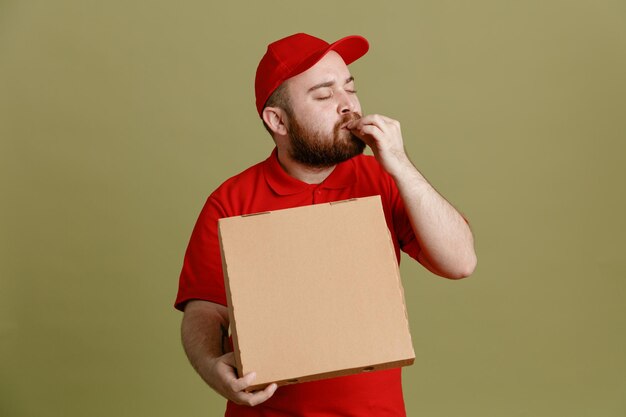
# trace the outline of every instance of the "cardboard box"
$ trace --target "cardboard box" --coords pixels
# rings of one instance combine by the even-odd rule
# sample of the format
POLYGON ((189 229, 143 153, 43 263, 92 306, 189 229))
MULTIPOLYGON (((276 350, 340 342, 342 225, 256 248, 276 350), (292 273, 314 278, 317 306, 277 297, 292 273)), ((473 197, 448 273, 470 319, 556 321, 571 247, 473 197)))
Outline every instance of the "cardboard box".
POLYGON ((370 197, 221 219, 218 224, 237 371, 240 377, 255 370, 257 378, 251 390, 260 389, 274 382, 280 385, 409 365, 415 361, 398 265, 379 196, 370 197))

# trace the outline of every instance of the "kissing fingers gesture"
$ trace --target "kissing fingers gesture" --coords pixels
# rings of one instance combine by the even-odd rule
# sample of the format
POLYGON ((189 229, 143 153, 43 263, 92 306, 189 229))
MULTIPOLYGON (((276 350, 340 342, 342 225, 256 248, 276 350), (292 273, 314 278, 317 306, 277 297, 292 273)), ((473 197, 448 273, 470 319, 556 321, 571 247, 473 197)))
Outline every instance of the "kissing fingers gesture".
POLYGON ((392 177, 397 178, 405 168, 413 167, 405 152, 401 132, 400 124, 398 121, 382 115, 374 114, 365 116, 359 119, 349 122, 346 126, 353 134, 365 142, 372 150, 376 159, 392 177))

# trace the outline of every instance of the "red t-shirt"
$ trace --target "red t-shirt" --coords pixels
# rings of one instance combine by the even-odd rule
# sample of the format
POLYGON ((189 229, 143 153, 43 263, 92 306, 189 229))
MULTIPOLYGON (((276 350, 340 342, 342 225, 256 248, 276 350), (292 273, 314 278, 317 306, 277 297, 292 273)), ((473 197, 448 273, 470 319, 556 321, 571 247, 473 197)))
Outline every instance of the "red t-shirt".
MULTIPOLYGON (((194 227, 184 260, 175 307, 183 311, 186 302, 195 298, 227 305, 217 230, 217 220, 221 218, 376 195, 380 195, 386 219, 399 261, 401 249, 416 260, 420 250, 393 179, 389 176, 373 157, 361 155, 339 164, 322 184, 307 184, 288 175, 279 164, 276 149, 268 159, 227 180, 209 196, 194 227)), ((255 407, 239 406, 229 401, 227 405, 226 416, 373 416, 405 416, 401 382, 401 370, 398 368, 278 387, 274 396, 267 401, 255 407)))

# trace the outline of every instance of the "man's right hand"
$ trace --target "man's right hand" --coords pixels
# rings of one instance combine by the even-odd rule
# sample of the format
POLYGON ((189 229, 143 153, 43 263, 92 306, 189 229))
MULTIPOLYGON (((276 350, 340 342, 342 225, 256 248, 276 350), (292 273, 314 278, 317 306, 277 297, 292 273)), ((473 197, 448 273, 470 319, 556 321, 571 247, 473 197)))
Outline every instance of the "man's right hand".
POLYGON ((240 378, 236 376, 234 354, 231 352, 221 356, 210 360, 208 364, 206 372, 203 376, 205 380, 213 389, 224 397, 240 405, 255 406, 271 398, 278 386, 274 383, 269 385, 263 390, 252 392, 246 392, 245 390, 252 385, 256 376, 256 372, 251 372, 240 378))
POLYGON ((276 390, 277 384, 271 384, 263 390, 252 392, 244 391, 252 385, 256 376, 254 372, 249 373, 241 378, 237 378, 235 360, 233 352, 224 354, 224 333, 228 326, 228 309, 222 305, 200 300, 192 300, 185 306, 181 330, 184 349, 192 365, 208 385, 221 395, 237 404, 252 406, 260 404, 270 398, 276 390))

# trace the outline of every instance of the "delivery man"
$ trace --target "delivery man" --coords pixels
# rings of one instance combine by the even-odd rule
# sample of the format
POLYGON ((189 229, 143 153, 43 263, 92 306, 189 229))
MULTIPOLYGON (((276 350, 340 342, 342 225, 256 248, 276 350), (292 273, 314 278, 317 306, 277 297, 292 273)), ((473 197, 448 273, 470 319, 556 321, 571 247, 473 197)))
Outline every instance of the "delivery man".
POLYGON ((477 265, 472 233, 464 217, 435 190, 415 167, 406 155, 399 121, 377 114, 363 115, 353 76, 347 66, 364 55, 370 46, 362 36, 348 36, 331 44, 310 35, 298 33, 271 43, 257 68, 255 86, 257 112, 276 145, 268 158, 227 180, 208 197, 195 226, 186 252, 175 307, 184 312, 182 324, 183 346, 192 365, 207 384, 228 400, 225 416, 405 416, 400 369, 384 370, 285 386, 278 389, 274 383, 258 392, 245 392, 255 379, 255 372, 240 376, 236 374, 234 359, 228 343, 229 322, 217 229, 217 219, 225 217, 377 195, 381 196, 386 219, 398 257, 402 250, 437 275, 452 279, 468 277, 477 265), (366 145, 371 149, 374 156, 362 155, 366 145))

